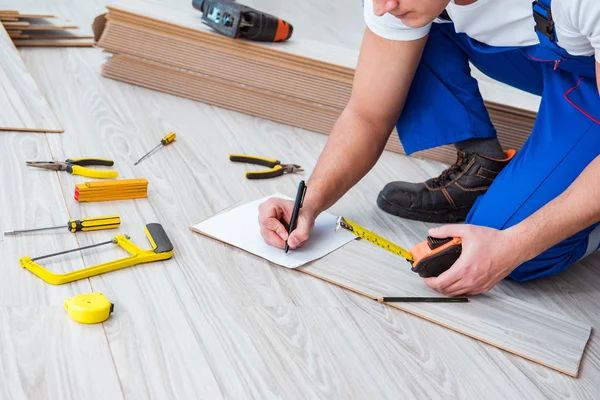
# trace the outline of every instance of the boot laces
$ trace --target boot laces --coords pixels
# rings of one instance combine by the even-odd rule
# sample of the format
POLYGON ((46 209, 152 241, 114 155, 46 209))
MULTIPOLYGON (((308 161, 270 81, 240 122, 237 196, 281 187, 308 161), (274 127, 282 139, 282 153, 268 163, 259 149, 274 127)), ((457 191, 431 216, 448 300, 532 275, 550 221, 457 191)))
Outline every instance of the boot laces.
POLYGON ((469 160, 469 155, 462 151, 457 151, 457 161, 451 166, 447 169, 442 172, 437 178, 433 178, 432 183, 433 187, 438 187, 444 185, 449 181, 450 181, 463 171, 463 166, 467 164, 469 160))

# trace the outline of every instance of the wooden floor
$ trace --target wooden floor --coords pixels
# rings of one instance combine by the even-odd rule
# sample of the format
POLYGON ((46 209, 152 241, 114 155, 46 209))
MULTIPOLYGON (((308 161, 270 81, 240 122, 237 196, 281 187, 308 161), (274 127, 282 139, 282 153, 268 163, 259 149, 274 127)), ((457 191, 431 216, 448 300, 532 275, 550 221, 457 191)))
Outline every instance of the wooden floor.
MULTIPOLYGON (((279 267, 189 231, 188 227, 238 202, 248 201, 277 192, 294 196, 298 176, 288 176, 263 182, 249 182, 242 177, 247 165, 231 165, 226 154, 242 152, 272 157, 301 164, 310 174, 326 137, 99 77, 105 56, 97 49, 22 49, 24 61, 66 131, 62 134, 0 133, 0 230, 62 222, 82 216, 117 214, 123 219, 121 232, 129 234, 137 245, 149 247, 142 229, 145 223, 161 222, 177 249, 172 260, 127 269, 63 286, 50 286, 18 266, 18 259, 106 240, 115 232, 43 233, 0 239, 1 268, 0 293, 0 399, 77 399, 350 398, 462 398, 594 399, 600 397, 600 342, 594 331, 577 380, 302 273, 279 267), (79 204, 73 198, 74 185, 87 179, 25 167, 26 160, 62 159, 83 156, 112 157, 121 177, 149 179, 149 200, 79 204), (70 321, 61 305, 67 297, 100 290, 115 304, 115 313, 105 324, 86 326, 70 321), (135 167, 134 161, 170 130, 178 133, 178 141, 135 167)), ((596 254, 557 277, 525 284, 503 282, 495 290, 600 327, 600 258, 596 254)), ((295 21, 295 31, 352 47, 360 41, 362 22, 347 7, 360 7, 360 1, 245 2, 295 21), (321 13, 336 15, 329 26, 313 24, 309 16, 321 13)), ((442 171, 443 166, 386 152, 375 169, 330 211, 338 215, 359 212, 382 229, 392 231, 397 222, 377 209, 374 202, 378 190, 391 179, 420 180, 442 171)), ((50 12, 69 18, 84 28, 103 10, 103 0, 0 0, 1 8, 50 12)), ((66 271, 124 256, 120 251, 106 247, 56 259, 44 265, 55 271, 66 271)), ((396 234, 421 238, 429 225, 415 223, 409 231, 396 234)), ((177 6, 191 8, 186 0, 176 0, 177 6)))

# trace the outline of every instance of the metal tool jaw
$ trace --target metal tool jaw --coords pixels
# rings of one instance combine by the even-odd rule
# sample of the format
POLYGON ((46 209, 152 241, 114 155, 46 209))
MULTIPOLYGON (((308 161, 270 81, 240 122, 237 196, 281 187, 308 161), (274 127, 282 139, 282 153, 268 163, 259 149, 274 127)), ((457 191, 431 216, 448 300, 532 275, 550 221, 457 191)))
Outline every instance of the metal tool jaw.
POLYGON ((292 173, 303 172, 304 170, 300 165, 290 164, 281 164, 281 166, 283 170, 284 173, 292 173))
POLYGON ((29 161, 25 163, 28 166, 45 169, 57 171, 65 171, 67 167, 68 164, 66 162, 54 161, 29 161))
POLYGON ((174 252, 174 248, 164 230, 160 224, 148 224, 145 228, 145 232, 152 246, 152 250, 143 250, 130 241, 126 235, 118 235, 113 238, 113 243, 122 248, 131 255, 125 258, 81 269, 76 271, 60 274, 51 272, 34 261, 28 256, 22 257, 19 261, 20 266, 28 270, 49 284, 58 285, 67 283, 144 263, 165 260, 171 258, 174 252))

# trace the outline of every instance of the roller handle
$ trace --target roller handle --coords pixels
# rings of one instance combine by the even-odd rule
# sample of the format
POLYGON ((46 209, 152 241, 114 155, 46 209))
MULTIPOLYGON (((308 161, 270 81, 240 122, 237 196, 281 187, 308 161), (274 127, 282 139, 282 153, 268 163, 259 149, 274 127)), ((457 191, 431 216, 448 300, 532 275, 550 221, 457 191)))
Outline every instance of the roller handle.
POLYGON ((171 252, 174 248, 162 225, 155 223, 151 223, 146 225, 146 234, 148 238, 151 243, 155 253, 171 252))

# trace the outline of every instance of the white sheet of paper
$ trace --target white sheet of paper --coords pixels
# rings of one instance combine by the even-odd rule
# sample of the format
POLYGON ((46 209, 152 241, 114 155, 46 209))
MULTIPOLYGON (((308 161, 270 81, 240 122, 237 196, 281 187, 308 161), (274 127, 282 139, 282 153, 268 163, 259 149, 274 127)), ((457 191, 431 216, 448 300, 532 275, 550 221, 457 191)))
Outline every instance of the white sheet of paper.
POLYGON ((259 205, 270 198, 274 197, 293 200, 286 196, 276 193, 276 194, 257 200, 219 214, 191 227, 194 231, 211 237, 239 248, 266 259, 271 262, 289 268, 297 268, 307 263, 320 258, 341 247, 357 237, 344 230, 335 231, 336 217, 327 213, 322 213, 317 219, 313 230, 308 240, 302 247, 290 251, 286 254, 283 249, 276 248, 266 244, 261 235, 258 220, 258 209, 259 205))

